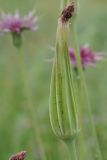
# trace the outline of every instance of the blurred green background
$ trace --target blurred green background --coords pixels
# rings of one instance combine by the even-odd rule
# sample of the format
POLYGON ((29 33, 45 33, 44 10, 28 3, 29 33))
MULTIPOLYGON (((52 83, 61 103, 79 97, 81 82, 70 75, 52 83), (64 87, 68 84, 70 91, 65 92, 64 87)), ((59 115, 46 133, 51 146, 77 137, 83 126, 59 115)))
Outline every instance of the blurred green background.
MULTIPOLYGON (((29 10, 36 9, 36 12, 39 18, 38 24, 39 28, 37 32, 25 32, 23 36, 23 51, 25 55, 26 59, 27 67, 27 74, 30 84, 29 88, 32 94, 32 102, 34 107, 35 121, 36 128, 39 134, 47 159, 51 160, 55 160, 60 159, 67 160, 67 153, 65 148, 63 144, 54 136, 50 125, 48 109, 49 93, 50 78, 51 74, 52 63, 49 63, 45 60, 53 57, 53 52, 49 48, 49 46, 54 46, 57 21, 58 14, 59 10, 60 1, 56 0, 0 0, 0 7, 1 11, 10 12, 14 13, 14 11, 19 10, 22 15, 26 14, 29 10)), ((24 97, 23 90, 22 80, 19 67, 19 62, 17 58, 18 54, 12 43, 11 37, 8 33, 0 36, 0 160, 8 159, 10 155, 17 152, 21 150, 27 150, 28 154, 28 159, 32 159, 41 160, 41 150, 38 144, 34 146, 34 137, 32 135, 31 121, 28 115, 27 105, 24 97)), ((107 47, 107 0, 80 0, 80 13, 78 19, 78 27, 79 45, 88 44, 95 50, 104 52, 106 55, 107 47)), ((97 135, 100 143, 101 151, 103 155, 104 160, 107 160, 107 92, 107 66, 106 61, 98 64, 94 67, 88 68, 85 72, 85 74, 89 91, 91 105, 92 105, 94 120, 97 131, 97 135)))

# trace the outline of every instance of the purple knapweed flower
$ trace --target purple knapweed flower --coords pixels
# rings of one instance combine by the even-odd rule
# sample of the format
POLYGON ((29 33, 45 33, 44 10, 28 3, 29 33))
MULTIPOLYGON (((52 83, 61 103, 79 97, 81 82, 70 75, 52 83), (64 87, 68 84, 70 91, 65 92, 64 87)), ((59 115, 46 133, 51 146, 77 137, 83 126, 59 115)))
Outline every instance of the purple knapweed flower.
POLYGON ((24 30, 36 30, 37 28, 37 16, 36 18, 35 13, 34 11, 30 12, 29 13, 28 15, 21 18, 19 12, 17 11, 14 15, 10 14, 8 14, 2 13, 0 19, 0 31, 7 32, 11 32, 20 33, 24 30))
MULTIPOLYGON (((84 68, 88 66, 91 66, 92 64, 92 66, 98 61, 102 60, 104 58, 102 54, 101 56, 101 54, 97 52, 93 52, 90 48, 89 46, 84 46, 80 48, 80 55, 82 67, 84 68)), ((76 68, 77 68, 76 64, 76 60, 74 52, 74 49, 73 48, 69 48, 69 54, 71 63, 75 69, 76 68)))
POLYGON ((18 153, 14 155, 13 155, 8 159, 10 160, 24 160, 26 156, 26 151, 22 151, 18 153))
POLYGON ((30 30, 34 31, 38 28, 37 23, 38 18, 35 16, 35 12, 33 11, 29 12, 29 14, 27 16, 21 17, 18 11, 14 14, 15 15, 2 13, 0 17, 0 31, 3 32, 10 32, 12 35, 13 40, 13 44, 17 47, 20 47, 22 43, 21 37, 22 31, 26 30, 30 30))

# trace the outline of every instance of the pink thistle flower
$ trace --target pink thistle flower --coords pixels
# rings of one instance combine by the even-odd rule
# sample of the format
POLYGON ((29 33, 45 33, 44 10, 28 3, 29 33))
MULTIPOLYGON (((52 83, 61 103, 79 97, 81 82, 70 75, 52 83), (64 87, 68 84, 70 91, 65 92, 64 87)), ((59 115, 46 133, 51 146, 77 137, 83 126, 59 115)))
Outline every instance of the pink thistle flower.
POLYGON ((13 16, 12 14, 8 14, 2 13, 1 17, 0 18, 0 31, 3 32, 10 32, 12 34, 13 42, 14 46, 16 47, 20 47, 22 44, 22 32, 25 30, 30 30, 34 31, 37 30, 38 26, 37 25, 37 20, 38 20, 36 16, 35 17, 35 13, 33 10, 32 12, 28 12, 30 13, 26 16, 22 17, 21 18, 19 12, 16 12, 13 16))
POLYGON ((15 33, 19 34, 24 30, 36 30, 38 28, 37 25, 37 17, 35 15, 34 11, 31 12, 30 11, 28 15, 23 17, 24 18, 21 18, 19 12, 16 12, 13 16, 12 14, 8 14, 2 13, 2 14, 0 18, 0 31, 7 32, 15 33))
MULTIPOLYGON (((99 54, 101 53, 93 52, 88 46, 84 46, 80 48, 80 56, 83 69, 84 68, 88 66, 92 66, 98 61, 102 60, 104 58, 103 55, 99 54)), ((70 60, 74 68, 78 68, 76 66, 76 60, 73 48, 69 48, 69 52, 70 60)))
POLYGON ((26 151, 22 151, 18 153, 14 155, 13 155, 8 159, 10 160, 24 160, 26 156, 26 151))

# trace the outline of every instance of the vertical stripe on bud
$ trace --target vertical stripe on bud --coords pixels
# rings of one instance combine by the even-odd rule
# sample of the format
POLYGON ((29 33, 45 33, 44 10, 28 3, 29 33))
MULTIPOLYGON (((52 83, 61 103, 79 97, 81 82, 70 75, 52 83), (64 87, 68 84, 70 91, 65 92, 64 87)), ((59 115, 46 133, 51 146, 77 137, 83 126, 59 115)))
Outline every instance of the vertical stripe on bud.
POLYGON ((68 21, 69 19, 72 15, 73 7, 70 8, 70 10, 68 6, 61 14, 61 17, 59 18, 58 25, 56 41, 56 49, 55 58, 53 66, 52 74, 51 78, 50 93, 50 106, 49 110, 50 114, 50 119, 52 127, 53 130, 56 136, 62 139, 72 139, 78 132, 78 125, 76 109, 76 104, 74 87, 73 78, 68 52, 67 40, 68 32, 68 25, 69 27, 68 21), (65 19, 64 17, 65 15, 65 19))

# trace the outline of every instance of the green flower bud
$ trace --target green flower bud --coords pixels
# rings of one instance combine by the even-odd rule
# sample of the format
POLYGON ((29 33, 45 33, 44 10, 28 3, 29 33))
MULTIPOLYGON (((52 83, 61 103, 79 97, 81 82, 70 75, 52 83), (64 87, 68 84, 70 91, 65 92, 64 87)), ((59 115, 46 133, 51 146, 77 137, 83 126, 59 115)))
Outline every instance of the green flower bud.
POLYGON ((56 50, 54 62, 52 72, 50 90, 50 105, 49 109, 50 117, 51 124, 53 131, 57 137, 67 140, 68 139, 73 139, 76 135, 78 132, 78 123, 76 110, 76 106, 75 89, 74 87, 73 76, 70 63, 68 52, 67 38, 68 36, 68 29, 69 25, 67 21, 61 16, 58 22, 58 27, 56 41, 56 50))

